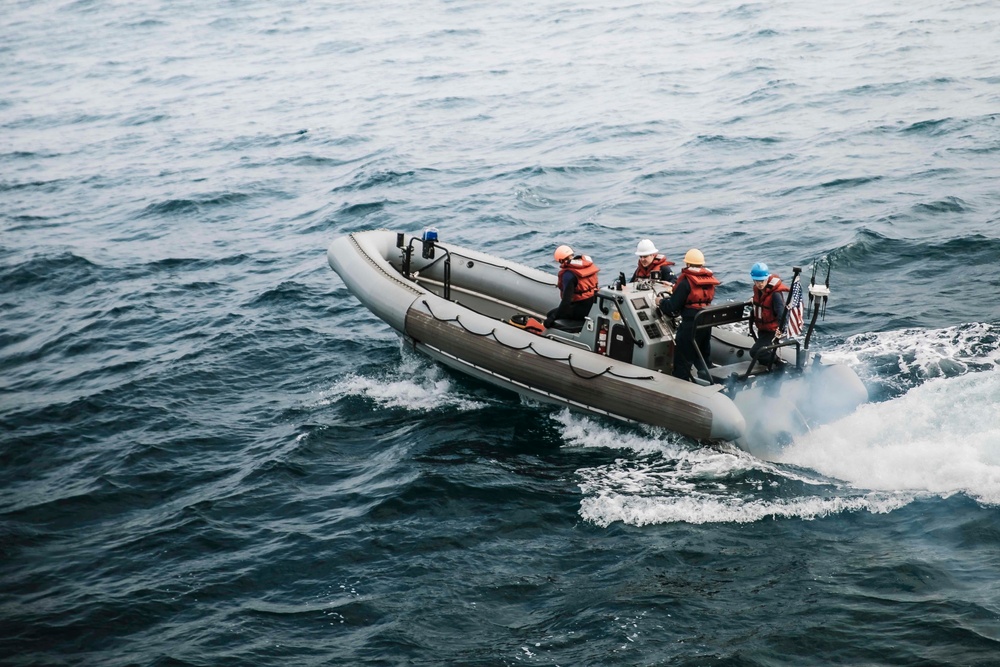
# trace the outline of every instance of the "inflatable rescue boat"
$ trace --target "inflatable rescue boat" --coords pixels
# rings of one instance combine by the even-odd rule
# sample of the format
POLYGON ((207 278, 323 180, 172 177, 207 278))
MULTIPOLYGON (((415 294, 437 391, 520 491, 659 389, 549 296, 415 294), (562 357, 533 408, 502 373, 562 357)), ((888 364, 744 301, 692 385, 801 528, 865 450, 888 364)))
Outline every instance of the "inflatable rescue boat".
POLYGON ((771 366, 749 358, 754 340, 747 334, 750 302, 735 302, 707 307, 696 318, 696 328, 711 328, 711 356, 696 363, 698 373, 688 381, 671 376, 676 321, 660 315, 655 301, 671 292, 672 285, 654 280, 625 283, 623 275, 611 285, 600 288, 589 316, 580 321, 557 321, 552 329, 533 326, 560 302, 555 275, 484 253, 440 241, 432 228, 419 237, 383 230, 355 232, 335 239, 326 251, 329 263, 358 301, 398 332, 411 347, 458 371, 542 402, 559 404, 584 413, 658 426, 701 440, 731 442, 760 455, 814 426, 839 418, 868 400, 867 390, 852 369, 809 355, 809 342, 816 320, 829 295, 828 285, 809 285, 811 320, 802 338, 785 339, 771 348, 777 359, 771 366))

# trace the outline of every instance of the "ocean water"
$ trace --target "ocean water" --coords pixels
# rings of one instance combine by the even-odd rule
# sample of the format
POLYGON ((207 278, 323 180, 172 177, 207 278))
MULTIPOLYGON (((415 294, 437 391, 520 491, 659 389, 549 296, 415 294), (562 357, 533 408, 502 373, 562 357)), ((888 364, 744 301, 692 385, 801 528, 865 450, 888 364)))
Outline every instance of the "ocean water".
POLYGON ((345 2, 10 0, 0 12, 0 659, 4 665, 1000 665, 1000 198, 1000 5, 964 0, 862 3, 652 2, 345 2), (871 404, 786 446, 768 460, 662 431, 595 419, 531 402, 451 372, 414 353, 352 297, 324 260, 326 245, 340 234, 381 226, 414 234, 433 224, 444 238, 546 269, 561 242, 593 255, 608 279, 633 267, 635 242, 646 236, 674 260, 698 246, 723 282, 720 298, 746 298, 751 264, 763 260, 787 276, 792 266, 832 266, 832 299, 813 341, 824 357, 851 365, 869 388, 871 404))

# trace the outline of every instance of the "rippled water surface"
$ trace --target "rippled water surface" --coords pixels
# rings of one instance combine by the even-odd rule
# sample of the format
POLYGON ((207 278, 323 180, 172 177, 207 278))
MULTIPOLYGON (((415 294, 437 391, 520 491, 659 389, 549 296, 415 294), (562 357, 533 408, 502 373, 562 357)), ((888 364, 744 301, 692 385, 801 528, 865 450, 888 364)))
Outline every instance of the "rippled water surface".
POLYGON ((6 2, 0 23, 0 663, 14 665, 1000 665, 1000 233, 1000 116, 1000 6, 970 1, 853 3, 539 2, 42 2, 6 2), (413 352, 353 297, 325 262, 326 245, 342 233, 382 226, 415 234, 431 224, 449 240, 549 270, 552 247, 565 242, 594 256, 609 277, 632 268, 634 243, 647 236, 673 259, 698 246, 723 282, 721 298, 746 298, 751 264, 833 266, 832 303, 813 340, 826 358, 851 365, 868 387, 871 404, 780 449, 771 461, 649 428, 621 425, 535 404, 446 370, 413 352))

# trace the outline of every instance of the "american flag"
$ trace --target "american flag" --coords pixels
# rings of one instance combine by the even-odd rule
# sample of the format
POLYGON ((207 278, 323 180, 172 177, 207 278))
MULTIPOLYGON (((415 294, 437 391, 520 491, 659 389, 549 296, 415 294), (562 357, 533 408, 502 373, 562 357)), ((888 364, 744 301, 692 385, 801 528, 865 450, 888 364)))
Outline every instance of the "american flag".
POLYGON ((802 297, 802 288, 799 280, 795 280, 792 285, 791 290, 791 296, 787 306, 785 332, 788 338, 797 336, 801 333, 803 325, 803 319, 804 305, 802 297))

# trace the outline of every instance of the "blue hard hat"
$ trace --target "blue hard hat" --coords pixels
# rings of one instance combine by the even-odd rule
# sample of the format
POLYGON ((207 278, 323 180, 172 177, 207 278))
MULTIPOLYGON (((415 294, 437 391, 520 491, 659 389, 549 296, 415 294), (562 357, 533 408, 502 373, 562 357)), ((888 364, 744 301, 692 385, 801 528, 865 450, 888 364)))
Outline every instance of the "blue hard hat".
POLYGON ((755 281, 760 280, 766 280, 770 274, 768 267, 765 263, 758 262, 753 265, 750 272, 751 279, 755 281))

